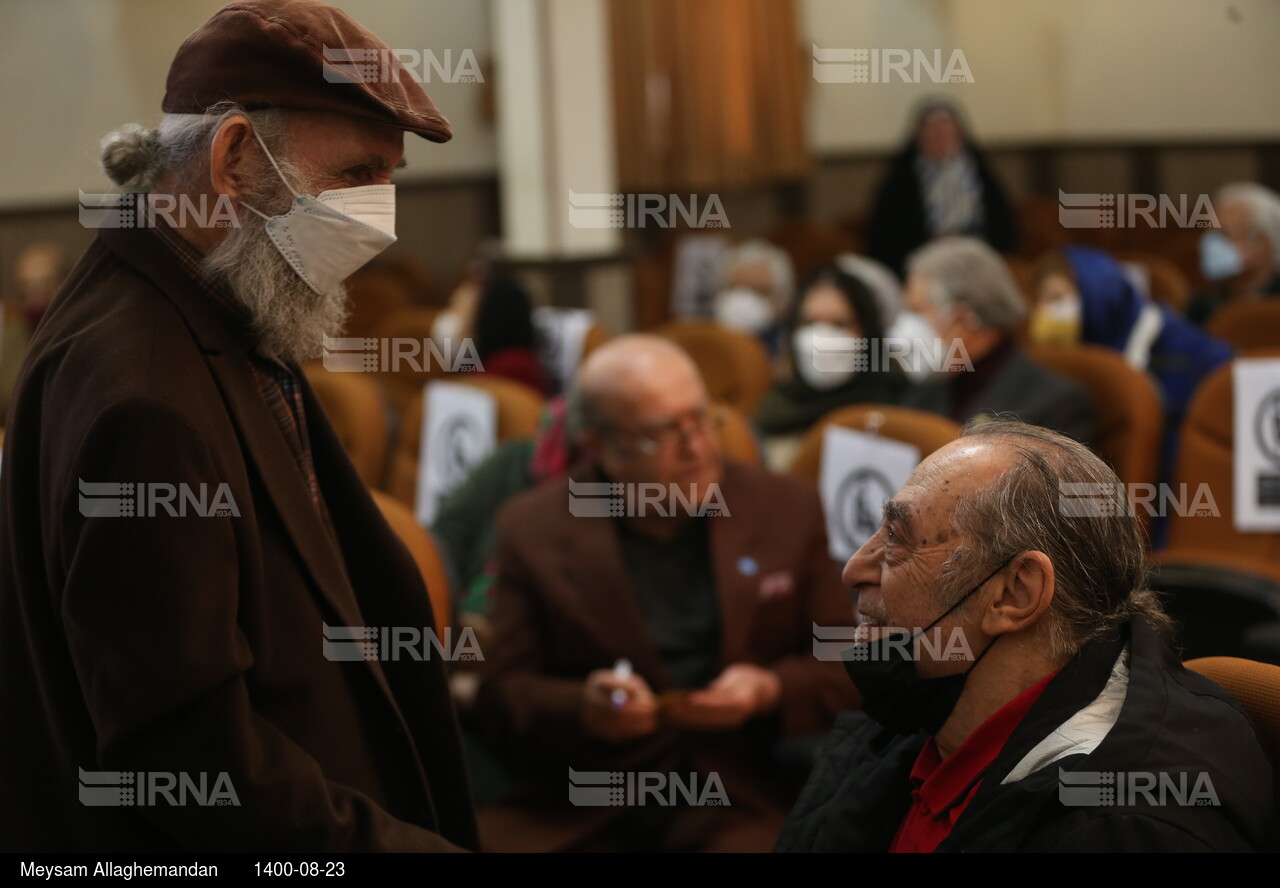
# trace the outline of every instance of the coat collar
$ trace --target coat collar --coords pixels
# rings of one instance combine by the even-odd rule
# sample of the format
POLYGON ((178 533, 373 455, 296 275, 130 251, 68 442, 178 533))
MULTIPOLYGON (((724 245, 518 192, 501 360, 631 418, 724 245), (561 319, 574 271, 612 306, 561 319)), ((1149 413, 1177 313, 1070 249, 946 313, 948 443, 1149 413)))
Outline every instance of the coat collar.
MULTIPOLYGON (((335 625, 358 626, 366 625, 339 551, 315 507, 307 484, 264 399, 250 363, 253 338, 246 316, 205 290, 183 264, 178 252, 164 244, 156 233, 143 229, 104 229, 98 235, 106 247, 158 289, 183 318, 201 348, 252 465, 278 513, 335 625)), ((314 430, 325 416, 303 374, 298 373, 308 424, 314 430)), ((394 707, 394 700, 382 669, 373 661, 369 664, 377 683, 394 707)), ((328 473, 317 454, 316 472, 323 480, 328 473)))

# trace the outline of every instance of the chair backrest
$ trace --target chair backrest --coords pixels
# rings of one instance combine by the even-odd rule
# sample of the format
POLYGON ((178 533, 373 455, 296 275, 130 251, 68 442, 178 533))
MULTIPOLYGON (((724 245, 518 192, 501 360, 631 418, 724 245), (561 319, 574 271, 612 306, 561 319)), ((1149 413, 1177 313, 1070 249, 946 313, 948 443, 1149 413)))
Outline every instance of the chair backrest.
MULTIPOLYGON (((495 396, 497 412, 497 439, 501 441, 532 436, 536 433, 544 402, 540 394, 528 386, 510 379, 482 374, 454 374, 444 380, 473 386, 489 392, 495 396)), ((412 505, 416 494, 423 413, 423 397, 420 391, 408 404, 401 416, 401 421, 392 455, 386 491, 400 501, 412 505)))
POLYGON ((318 361, 306 364, 303 369, 341 442, 362 480, 371 487, 382 484, 387 465, 390 437, 390 414, 383 390, 374 382, 371 374, 339 372, 331 372, 318 361))
POLYGON ((344 335, 348 337, 367 337, 392 314, 409 306, 412 300, 408 286, 398 273, 389 268, 369 266, 353 274, 346 282, 349 297, 350 313, 345 326, 344 335))
POLYGON ((1259 633, 1260 627, 1280 626, 1280 581, 1240 569, 1225 559, 1214 561, 1190 561, 1175 552, 1160 552, 1153 557, 1148 583, 1160 595, 1165 611, 1177 624, 1184 657, 1231 656, 1252 657, 1269 661, 1274 657, 1262 653, 1259 644, 1265 645, 1266 631, 1259 633))
POLYGON ((806 433, 788 473, 817 481, 820 475, 824 432, 827 426, 834 425, 861 431, 876 431, 883 437, 911 444, 919 448, 921 460, 957 437, 961 426, 947 418, 912 409, 885 405, 868 404, 840 408, 825 415, 806 433))
POLYGON ((418 524, 411 509, 381 490, 371 490, 372 494, 384 517, 409 550, 422 575, 431 603, 436 622, 436 628, 441 633, 452 624, 452 596, 448 573, 442 557, 434 540, 428 532, 418 524))
POLYGON ((440 361, 427 345, 439 309, 410 307, 400 309, 387 315, 374 325, 367 336, 400 341, 389 343, 386 351, 390 364, 382 368, 376 378, 383 387, 397 412, 402 414, 413 397, 420 392, 428 380, 441 377, 453 368, 442 364, 453 359, 460 353, 461 343, 451 343, 451 348, 439 348, 440 361))
POLYGON ((766 350, 759 340, 750 335, 723 327, 712 321, 671 321, 651 331, 676 343, 691 356, 698 368, 711 399, 730 404, 747 416, 752 416, 771 385, 770 360, 766 350))
POLYGON ((612 337, 607 329, 598 323, 592 323, 587 329, 583 339, 581 358, 583 362, 596 349, 608 341, 612 337))
MULTIPOLYGON (((1179 514, 1176 509, 1169 518, 1168 551, 1188 560, 1216 562, 1226 559, 1242 568, 1274 578, 1280 578, 1280 532, 1239 532, 1234 525, 1234 389, 1231 362, 1220 367, 1203 380, 1190 403, 1181 429, 1177 461, 1174 473, 1175 491, 1184 490, 1192 497, 1203 483, 1212 495, 1218 515, 1179 514)), ((1280 357, 1279 348, 1249 354, 1253 356, 1280 357)))
POLYGON ((1259 301, 1235 301, 1227 303, 1212 314, 1206 324, 1206 329, 1238 350, 1274 349, 1280 347, 1280 299, 1273 298, 1259 301))
POLYGON ((854 252, 857 245, 852 236, 840 226, 830 223, 801 216, 790 216, 782 219, 765 235, 765 239, 786 251, 791 259, 796 281, 802 281, 822 266, 832 262, 838 255, 854 252))
POLYGON ((1189 303, 1192 289, 1189 281, 1176 264, 1163 256, 1137 250, 1121 250, 1116 252, 1114 258, 1118 261, 1141 265, 1145 269, 1149 283, 1149 295, 1153 300, 1166 304, 1181 314, 1185 312, 1189 303))
POLYGON ((1208 657, 1187 661, 1184 666, 1205 676, 1228 691, 1243 707, 1257 730, 1259 737, 1273 764, 1272 775, 1276 793, 1280 797, 1280 666, 1261 663, 1249 660, 1227 657, 1208 657))
POLYGON ((1129 365, 1121 354, 1101 346, 1081 344, 1073 346, 1052 348, 1030 348, 1029 352, 1035 361, 1083 386, 1092 396, 1095 408, 1095 449, 1114 469, 1122 482, 1154 484, 1158 479, 1163 419, 1160 395, 1152 379, 1145 373, 1129 365))
POLYGON ((712 409, 717 422, 722 454, 725 458, 755 466, 762 465, 760 445, 752 425, 740 411, 728 404, 716 403, 712 409))

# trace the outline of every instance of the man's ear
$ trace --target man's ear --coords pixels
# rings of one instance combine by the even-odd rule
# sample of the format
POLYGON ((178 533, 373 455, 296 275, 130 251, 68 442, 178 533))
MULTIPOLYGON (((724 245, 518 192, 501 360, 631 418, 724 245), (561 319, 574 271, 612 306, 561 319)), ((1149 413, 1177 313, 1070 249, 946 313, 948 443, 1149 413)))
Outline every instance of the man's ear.
POLYGON ((239 201, 244 189, 245 171, 251 150, 250 143, 256 144, 249 119, 243 115, 234 115, 223 122, 216 132, 211 146, 210 163, 210 180, 215 193, 226 195, 233 201, 239 201))
POLYGON ((1044 552, 1030 551, 1022 554, 1007 568, 1004 581, 998 586, 983 614, 982 631, 989 636, 1018 632, 1031 627, 1041 619, 1051 604, 1055 593, 1055 576, 1052 562, 1044 552))

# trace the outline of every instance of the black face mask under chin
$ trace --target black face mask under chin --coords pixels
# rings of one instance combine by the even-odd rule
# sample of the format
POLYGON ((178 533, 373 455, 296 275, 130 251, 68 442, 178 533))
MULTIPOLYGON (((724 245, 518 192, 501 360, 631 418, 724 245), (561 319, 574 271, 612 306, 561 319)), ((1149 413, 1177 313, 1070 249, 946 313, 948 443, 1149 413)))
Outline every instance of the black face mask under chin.
POLYGON ((860 692, 862 710, 885 728, 899 734, 936 733, 950 716, 964 689, 968 675, 994 644, 996 639, 991 640, 965 671, 936 678, 923 678, 919 675, 915 658, 916 640, 943 620, 1009 563, 1009 559, 963 596, 928 626, 909 638, 901 631, 888 630, 882 638, 850 647, 843 652, 845 668, 860 692))

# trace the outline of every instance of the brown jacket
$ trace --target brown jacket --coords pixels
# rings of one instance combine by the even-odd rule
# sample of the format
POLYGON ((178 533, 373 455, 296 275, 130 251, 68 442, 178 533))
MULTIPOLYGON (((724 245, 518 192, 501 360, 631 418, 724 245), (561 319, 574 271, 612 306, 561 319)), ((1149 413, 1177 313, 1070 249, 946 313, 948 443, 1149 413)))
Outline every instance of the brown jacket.
MULTIPOLYGON (((785 814, 796 788, 780 778, 771 757, 779 739, 828 729, 838 711, 856 705, 856 693, 841 663, 819 661, 812 653, 813 624, 852 626, 852 602, 827 551, 824 520, 816 490, 806 482, 727 461, 720 487, 728 516, 709 517, 714 581, 720 608, 721 667, 745 661, 775 670, 782 680, 779 711, 733 732, 688 732, 665 727, 646 739, 614 744, 584 735, 579 714, 586 674, 626 658, 657 694, 673 688, 629 587, 614 519, 571 516, 566 478, 525 493, 508 504, 499 516, 498 575, 492 594, 492 639, 485 647, 485 677, 473 709, 478 730, 507 761, 521 767, 534 784, 533 802, 563 808, 551 817, 530 813, 529 829, 540 828, 550 847, 622 813, 622 808, 569 808, 567 770, 689 771, 689 763, 701 774, 717 773, 733 808, 785 814)), ((519 829, 523 823, 503 816, 504 829, 519 829)), ((574 481, 599 479, 576 471, 574 481)))
POLYGON ((429 626, 434 620, 420 575, 358 478, 305 380, 302 387, 315 467, 340 546, 325 528, 296 462, 248 367, 244 325, 186 275, 175 255, 147 230, 108 230, 88 249, 37 332, 8 417, 0 492, 0 761, 0 840, 7 850, 110 850, 241 849, 323 851, 475 847, 475 824, 442 662, 336 662, 324 657, 322 626, 429 626), (209 496, 222 483, 236 506, 230 515, 171 517, 161 506, 150 516, 85 518, 79 505, 81 481, 208 485, 209 496), (81 770, 135 772, 185 774, 212 787, 224 772, 239 805, 204 805, 182 794, 177 805, 139 790, 132 805, 100 806, 82 804, 81 770))

